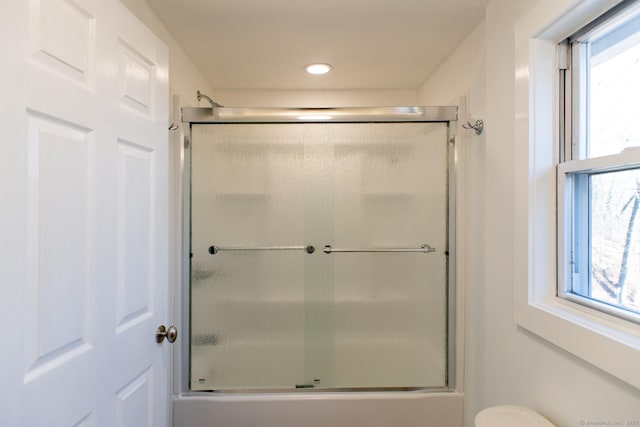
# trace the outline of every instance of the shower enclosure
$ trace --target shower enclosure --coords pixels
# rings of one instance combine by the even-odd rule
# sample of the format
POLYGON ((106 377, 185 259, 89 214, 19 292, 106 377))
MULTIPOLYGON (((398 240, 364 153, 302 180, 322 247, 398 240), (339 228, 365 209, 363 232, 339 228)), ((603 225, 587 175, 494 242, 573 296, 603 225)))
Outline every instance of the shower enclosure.
POLYGON ((191 125, 186 152, 191 193, 187 204, 189 223, 188 290, 190 304, 189 389, 195 391, 411 390, 418 389, 450 390, 453 371, 452 321, 453 317, 453 216, 455 108, 408 107, 404 108, 298 110, 215 108, 184 109, 184 120, 191 125))

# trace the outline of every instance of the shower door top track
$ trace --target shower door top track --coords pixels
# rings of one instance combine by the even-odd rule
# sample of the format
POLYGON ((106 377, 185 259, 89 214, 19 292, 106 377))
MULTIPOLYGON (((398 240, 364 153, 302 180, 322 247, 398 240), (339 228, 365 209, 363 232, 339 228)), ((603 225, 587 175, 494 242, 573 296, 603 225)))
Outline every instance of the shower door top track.
POLYGON ((444 122, 457 121, 458 111, 457 107, 449 106, 426 107, 422 106, 410 106, 406 107, 359 107, 335 108, 214 108, 199 107, 182 109, 182 122, 191 124, 200 123, 346 123, 369 122, 444 122))

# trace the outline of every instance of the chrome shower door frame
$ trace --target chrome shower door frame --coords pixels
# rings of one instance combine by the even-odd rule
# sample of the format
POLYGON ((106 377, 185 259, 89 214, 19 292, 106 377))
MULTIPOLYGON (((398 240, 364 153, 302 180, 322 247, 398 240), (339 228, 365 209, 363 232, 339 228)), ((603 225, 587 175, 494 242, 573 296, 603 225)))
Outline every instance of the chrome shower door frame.
MULTIPOLYGON (((191 124, 232 124, 236 123, 257 124, 284 123, 394 123, 402 122, 447 123, 449 145, 447 235, 448 239, 447 258, 447 354, 446 387, 440 388, 312 389, 305 388, 295 389, 212 391, 219 394, 256 393, 299 393, 412 391, 416 392, 461 391, 462 381, 457 376, 457 371, 463 371, 462 359, 456 356, 462 350, 456 333, 459 328, 457 312, 461 306, 457 293, 456 278, 456 226, 457 171, 459 155, 459 134, 458 107, 452 106, 437 107, 419 106, 403 107, 312 108, 236 108, 218 107, 214 108, 190 107, 181 107, 181 119, 184 131, 184 144, 182 148, 182 227, 179 242, 182 247, 181 267, 182 282, 179 286, 179 308, 181 319, 181 328, 185 337, 190 328, 191 319, 190 308, 190 269, 191 213, 190 209, 191 187, 191 124)), ((181 395, 207 395, 213 392, 192 391, 189 384, 190 372, 190 339, 182 339, 179 351, 179 363, 174 392, 181 395)))

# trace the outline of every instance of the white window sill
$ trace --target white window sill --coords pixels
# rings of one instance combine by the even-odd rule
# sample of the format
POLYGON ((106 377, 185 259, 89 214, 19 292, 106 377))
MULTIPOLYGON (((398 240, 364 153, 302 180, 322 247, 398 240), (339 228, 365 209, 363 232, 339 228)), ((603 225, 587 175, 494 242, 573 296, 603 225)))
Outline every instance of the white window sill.
POLYGON ((516 140, 515 159, 516 181, 514 246, 515 250, 515 276, 514 311, 517 324, 608 373, 640 389, 640 372, 637 368, 637 362, 640 358, 640 325, 602 313, 556 296, 557 272, 556 259, 556 187, 555 164, 557 140, 557 71, 555 65, 555 47, 558 42, 620 0, 541 0, 516 27, 515 51, 516 99, 516 140))

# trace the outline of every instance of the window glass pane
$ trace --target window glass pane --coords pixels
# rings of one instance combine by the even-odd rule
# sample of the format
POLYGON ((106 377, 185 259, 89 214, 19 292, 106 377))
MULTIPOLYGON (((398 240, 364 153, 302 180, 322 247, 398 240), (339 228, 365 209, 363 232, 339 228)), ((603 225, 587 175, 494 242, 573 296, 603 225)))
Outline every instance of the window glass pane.
POLYGON ((590 175, 590 260, 591 264, 590 287, 574 287, 573 291, 587 297, 640 313, 640 169, 621 171, 590 175))
POLYGON ((588 98, 589 126, 588 158, 618 153, 628 147, 640 147, 640 128, 638 121, 640 114, 640 38, 640 15, 615 28, 590 43, 588 98))

